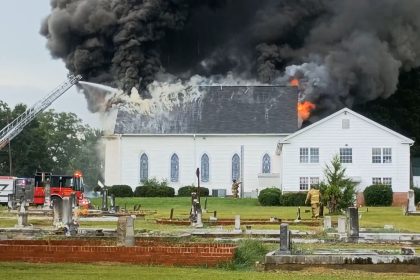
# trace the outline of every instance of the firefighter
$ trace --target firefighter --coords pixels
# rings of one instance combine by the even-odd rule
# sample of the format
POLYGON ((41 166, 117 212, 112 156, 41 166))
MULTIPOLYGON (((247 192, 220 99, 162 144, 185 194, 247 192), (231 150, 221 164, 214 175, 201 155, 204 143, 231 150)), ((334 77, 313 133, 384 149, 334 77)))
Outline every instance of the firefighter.
POLYGON ((240 186, 241 182, 236 182, 238 181, 234 179, 232 185, 232 193, 234 198, 236 199, 238 198, 239 190, 239 184, 240 186))
POLYGON ((311 188, 308 193, 306 198, 305 203, 306 204, 310 201, 312 212, 312 218, 314 218, 318 219, 319 215, 320 196, 320 192, 317 188, 316 186, 311 186, 311 188))

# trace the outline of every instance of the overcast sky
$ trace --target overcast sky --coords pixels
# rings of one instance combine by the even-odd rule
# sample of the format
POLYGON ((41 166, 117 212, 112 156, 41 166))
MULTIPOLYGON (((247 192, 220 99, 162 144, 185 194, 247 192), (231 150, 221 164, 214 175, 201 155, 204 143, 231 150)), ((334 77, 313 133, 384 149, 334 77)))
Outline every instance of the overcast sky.
MULTIPOLYGON (((46 47, 46 39, 39 34, 40 24, 43 18, 49 14, 50 8, 50 0, 15 0, 11 1, 1 1, 0 16, 0 100, 4 101, 9 104, 9 107, 13 107, 18 103, 23 103, 30 106, 49 93, 65 80, 68 72, 62 61, 53 59, 46 47)), ((49 108, 52 108, 59 112, 72 112, 76 114, 85 122, 95 127, 99 127, 99 123, 98 116, 90 113, 87 109, 87 104, 82 94, 73 87, 53 103, 49 108)))

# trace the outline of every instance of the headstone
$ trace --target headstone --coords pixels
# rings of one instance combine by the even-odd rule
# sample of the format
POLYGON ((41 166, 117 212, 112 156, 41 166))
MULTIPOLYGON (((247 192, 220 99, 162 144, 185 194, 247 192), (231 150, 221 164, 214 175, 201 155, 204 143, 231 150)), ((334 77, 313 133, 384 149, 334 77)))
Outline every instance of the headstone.
POLYGON ((332 224, 331 220, 331 216, 325 216, 323 221, 324 223, 324 230, 326 230, 331 229, 332 225, 330 224, 332 224))
POLYGON ((115 213, 116 211, 115 199, 115 195, 113 194, 111 194, 110 199, 110 211, 111 213, 115 213))
POLYGON ((415 201, 415 197, 414 190, 410 189, 408 192, 408 212, 416 212, 415 201))
POLYGON ((341 234, 345 234, 346 232, 346 217, 338 217, 338 233, 341 234))
POLYGON ((132 216, 128 216, 127 218, 126 227, 125 246, 133 246, 135 245, 135 241, 134 224, 134 219, 132 216))
POLYGON ((194 226, 194 227, 198 228, 202 228, 203 226, 202 219, 202 215, 199 211, 199 213, 197 213, 197 220, 194 226))
POLYGON ((235 231, 239 231, 241 230, 240 219, 240 215, 236 215, 235 218, 235 231))
POLYGON ((53 204, 53 225, 56 227, 58 227, 60 224, 62 220, 62 213, 61 209, 62 207, 61 203, 62 204, 61 200, 55 200, 53 204))
POLYGON ((49 209, 51 202, 50 193, 50 181, 51 180, 47 179, 43 182, 45 182, 44 193, 45 193, 44 202, 43 208, 45 209, 49 209))
POLYGON ((301 209, 299 206, 297 212, 297 217, 295 221, 301 221, 301 209))
POLYGON ((171 208, 169 220, 172 220, 173 218, 174 208, 171 208))
POLYGON ((64 197, 62 200, 62 221, 65 226, 67 225, 68 226, 72 221, 72 207, 71 202, 69 197, 64 197))
POLYGON ((202 227, 201 215, 202 213, 201 207, 197 193, 193 192, 191 194, 191 203, 190 218, 191 226, 195 226, 197 225, 202 227), (198 214, 200 214, 200 221, 198 221, 198 214))
POLYGON ((121 216, 118 218, 117 231, 117 246, 126 246, 126 247, 135 245, 134 228, 134 218, 130 216, 121 216))
POLYGON ((72 208, 75 208, 77 204, 76 201, 76 193, 74 192, 72 192, 70 196, 70 197, 72 208))
POLYGON ((279 253, 282 254, 291 254, 291 233, 289 229, 289 225, 286 223, 281 223, 280 228, 280 249, 279 253))
POLYGON ((18 216, 18 220, 17 225, 14 226, 18 228, 33 227, 28 222, 27 203, 25 197, 26 196, 23 196, 20 201, 19 208, 18 216))
POLYGON ((348 237, 350 241, 354 241, 358 239, 359 237, 359 221, 358 208, 356 207, 349 207, 347 210, 348 223, 347 230, 347 237, 348 237))
POLYGON ((105 189, 103 189, 102 192, 102 205, 101 210, 104 211, 108 211, 108 201, 107 197, 108 191, 105 189))

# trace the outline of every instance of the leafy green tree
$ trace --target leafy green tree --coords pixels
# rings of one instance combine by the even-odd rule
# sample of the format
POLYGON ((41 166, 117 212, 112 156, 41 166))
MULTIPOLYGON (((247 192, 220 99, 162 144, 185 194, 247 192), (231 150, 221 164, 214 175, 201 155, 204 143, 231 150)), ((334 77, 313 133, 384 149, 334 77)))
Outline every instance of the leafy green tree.
MULTIPOLYGON (((91 186, 95 185, 102 171, 101 167, 103 161, 100 157, 100 151, 99 147, 101 132, 86 125, 73 113, 56 113, 53 109, 42 113, 22 130, 22 132, 13 139, 10 144, 10 152, 12 156, 12 175, 22 177, 30 177, 37 171, 45 171, 52 172, 56 174, 71 174, 76 170, 80 170, 84 173, 85 183, 91 186)), ((14 119, 26 110, 26 106, 22 104, 17 105, 12 111, 5 102, 0 102, 0 128, 2 128, 9 122, 14 119)), ((9 169, 10 165, 9 156, 9 146, 7 146, 0 151, 0 175, 9 175, 9 169)))
POLYGON ((353 182, 351 179, 346 177, 345 173, 346 169, 342 165, 338 155, 335 155, 330 164, 331 165, 326 165, 324 172, 326 182, 321 182, 320 186, 321 198, 324 205, 327 205, 330 213, 336 213, 343 209, 348 207, 354 205, 354 200, 356 192, 356 187, 357 183, 353 182))

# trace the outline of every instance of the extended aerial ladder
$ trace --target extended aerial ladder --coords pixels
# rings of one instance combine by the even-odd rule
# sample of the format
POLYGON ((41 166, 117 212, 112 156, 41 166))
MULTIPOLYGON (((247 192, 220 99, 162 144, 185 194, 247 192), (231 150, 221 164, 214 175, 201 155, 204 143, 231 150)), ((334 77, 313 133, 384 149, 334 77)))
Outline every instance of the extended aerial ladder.
POLYGON ((39 114, 43 111, 57 99, 79 81, 83 77, 80 75, 75 76, 71 74, 65 82, 64 82, 49 94, 40 100, 11 122, 0 131, 0 150, 5 146, 15 137, 22 131, 24 127, 28 124, 39 114))

